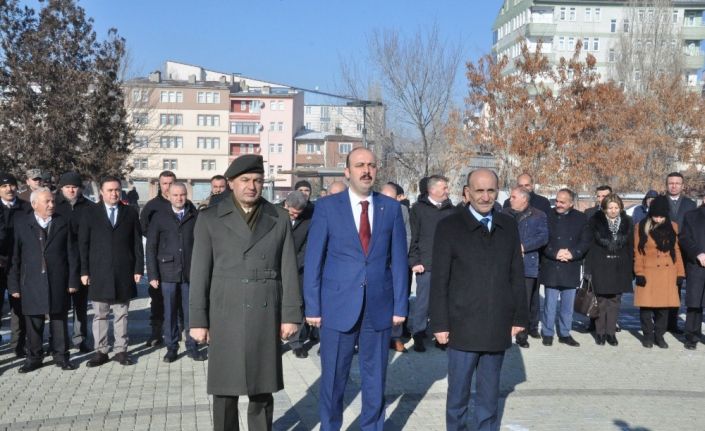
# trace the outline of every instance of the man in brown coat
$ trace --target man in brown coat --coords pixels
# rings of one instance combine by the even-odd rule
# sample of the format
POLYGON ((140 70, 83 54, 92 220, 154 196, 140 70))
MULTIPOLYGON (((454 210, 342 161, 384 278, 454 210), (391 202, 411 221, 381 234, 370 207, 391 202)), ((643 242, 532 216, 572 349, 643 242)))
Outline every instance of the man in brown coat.
POLYGON ((190 281, 190 334, 197 343, 209 342, 208 393, 213 395, 214 430, 239 430, 237 402, 240 395, 249 395, 248 426, 250 430, 271 430, 273 417, 273 392, 283 389, 283 382, 280 339, 287 339, 297 332, 299 323, 303 320, 301 295, 299 287, 297 262, 289 215, 283 208, 276 207, 261 197, 264 171, 262 156, 245 155, 236 159, 224 174, 233 192, 217 204, 202 210, 195 225, 190 281))

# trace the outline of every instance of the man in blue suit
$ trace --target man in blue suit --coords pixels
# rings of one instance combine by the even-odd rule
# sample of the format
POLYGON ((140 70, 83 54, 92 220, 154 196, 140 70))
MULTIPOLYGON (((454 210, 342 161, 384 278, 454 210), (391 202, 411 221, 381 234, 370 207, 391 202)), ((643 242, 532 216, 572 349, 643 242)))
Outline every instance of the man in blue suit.
POLYGON ((406 234, 399 202, 371 190, 377 173, 376 157, 367 149, 361 147, 353 149, 347 156, 345 174, 349 182, 349 191, 318 199, 309 231, 305 260, 304 283, 305 310, 307 323, 320 328, 322 373, 320 387, 321 431, 338 430, 342 427, 343 409, 343 395, 349 375, 355 344, 359 344, 359 362, 361 379, 362 407, 360 423, 361 430, 382 430, 384 419, 384 392, 391 328, 404 322, 408 311, 407 284, 408 275, 406 234))

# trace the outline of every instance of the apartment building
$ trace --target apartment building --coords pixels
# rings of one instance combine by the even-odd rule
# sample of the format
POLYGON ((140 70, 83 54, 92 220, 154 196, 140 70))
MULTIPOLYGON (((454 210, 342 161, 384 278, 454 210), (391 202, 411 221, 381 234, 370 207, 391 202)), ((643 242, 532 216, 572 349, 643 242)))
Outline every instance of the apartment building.
POLYGON ((347 156, 354 148, 363 146, 363 141, 361 137, 350 136, 306 130, 295 137, 296 154, 295 161, 295 170, 301 174, 297 179, 310 179, 315 176, 320 179, 312 184, 315 189, 325 188, 333 181, 343 176, 347 156))
MULTIPOLYGON (((685 79, 689 86, 697 88, 703 87, 699 72, 705 64, 705 55, 699 47, 705 38, 705 26, 703 20, 705 1, 677 0, 672 2, 672 9, 655 11, 653 7, 629 8, 627 0, 505 0, 493 25, 493 53, 497 56, 506 55, 512 60, 520 55, 520 39, 524 38, 532 52, 541 40, 542 50, 554 65, 561 57, 570 58, 578 41, 582 42, 584 52, 592 54, 597 60, 597 70, 604 80, 612 79, 618 82, 616 68, 620 53, 620 38, 654 17, 655 12, 659 14, 662 22, 667 22, 671 30, 655 43, 671 44, 682 54, 681 64, 685 79)), ((639 49, 652 50, 651 41, 646 40, 634 40, 639 49)), ((635 79, 639 80, 639 70, 634 70, 635 79)), ((511 73, 514 69, 513 62, 506 72, 511 73)))
POLYGON ((128 110, 135 134, 131 163, 133 169, 129 178, 134 184, 143 201, 156 195, 158 188, 156 181, 158 174, 164 170, 173 170, 179 179, 186 182, 192 200, 199 201, 208 197, 210 188, 209 181, 212 176, 224 172, 229 162, 229 119, 231 84, 225 79, 213 81, 197 81, 194 75, 185 80, 162 79, 161 72, 154 72, 147 78, 140 78, 127 81, 124 85, 128 110))

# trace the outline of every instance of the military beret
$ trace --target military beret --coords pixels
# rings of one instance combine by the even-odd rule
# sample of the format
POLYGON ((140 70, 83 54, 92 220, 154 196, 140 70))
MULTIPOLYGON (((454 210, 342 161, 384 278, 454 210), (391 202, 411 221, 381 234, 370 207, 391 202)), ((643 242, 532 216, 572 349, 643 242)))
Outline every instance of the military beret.
POLYGON ((231 179, 247 173, 255 173, 264 174, 264 170, 263 159, 261 155, 247 154, 235 159, 230 165, 224 174, 227 179, 231 179))
POLYGON ((59 180, 58 188, 60 188, 64 186, 69 185, 80 187, 82 186, 82 182, 81 177, 78 173, 74 172, 67 172, 62 174, 59 180))
POLYGON ((8 184, 17 186, 17 180, 12 174, 5 172, 1 172, 0 175, 0 185, 3 185, 8 184))
POLYGON ((309 182, 305 180, 301 180, 297 182, 296 181, 294 188, 294 190, 298 190, 301 187, 307 187, 310 191, 312 188, 310 182, 309 182))

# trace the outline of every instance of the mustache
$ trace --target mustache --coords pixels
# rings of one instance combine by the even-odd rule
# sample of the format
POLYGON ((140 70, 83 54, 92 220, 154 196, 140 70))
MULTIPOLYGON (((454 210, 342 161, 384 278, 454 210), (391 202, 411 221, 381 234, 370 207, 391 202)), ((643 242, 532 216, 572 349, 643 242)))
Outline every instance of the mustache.
POLYGON ((371 180, 372 179, 370 175, 369 174, 365 174, 359 178, 362 180, 363 179, 367 179, 371 180))

